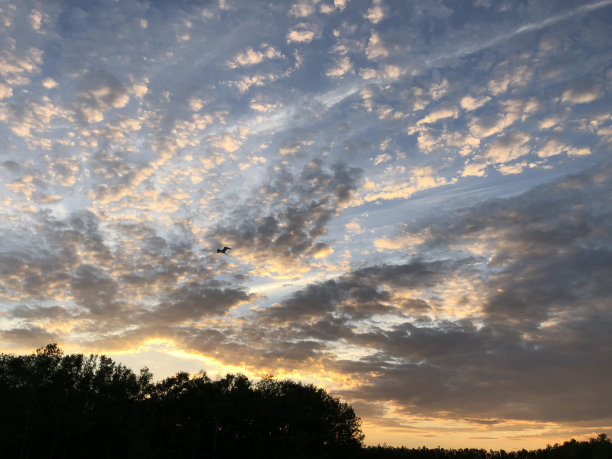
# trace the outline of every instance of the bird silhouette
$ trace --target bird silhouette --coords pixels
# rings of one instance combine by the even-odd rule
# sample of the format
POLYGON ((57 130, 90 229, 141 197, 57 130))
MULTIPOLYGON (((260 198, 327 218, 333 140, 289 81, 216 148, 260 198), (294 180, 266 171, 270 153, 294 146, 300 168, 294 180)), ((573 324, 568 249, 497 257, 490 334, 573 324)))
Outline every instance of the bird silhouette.
POLYGON ((217 253, 222 253, 227 255, 227 250, 231 250, 231 248, 226 246, 225 245, 223 249, 217 249, 217 253))

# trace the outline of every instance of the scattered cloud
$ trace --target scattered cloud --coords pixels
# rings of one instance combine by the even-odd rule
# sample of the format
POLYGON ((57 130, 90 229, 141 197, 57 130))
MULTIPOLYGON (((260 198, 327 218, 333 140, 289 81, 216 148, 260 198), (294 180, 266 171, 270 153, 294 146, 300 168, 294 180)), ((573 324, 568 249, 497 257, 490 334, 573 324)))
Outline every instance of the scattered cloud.
POLYGON ((332 77, 341 77, 348 73, 351 73, 353 70, 353 66, 348 56, 345 56, 335 61, 337 62, 326 72, 326 75, 332 77))
POLYGON ((287 37, 287 43, 289 44, 293 42, 300 43, 310 43, 313 39, 317 38, 319 33, 318 28, 314 24, 300 23, 288 32, 287 37))
POLYGON ((582 104, 592 102, 603 95, 601 85, 591 80, 578 80, 571 83, 563 93, 562 97, 562 101, 571 104, 582 104))
POLYGON ((538 151, 538 156, 542 158, 546 158, 564 153, 568 155, 581 156, 588 155, 591 153, 589 148, 584 147, 582 148, 571 147, 556 139, 549 139, 538 151))
POLYGON ((475 98, 471 96, 466 96, 461 99, 461 107, 466 110, 471 111, 475 110, 481 107, 487 103, 487 102, 492 99, 488 96, 484 96, 479 98, 475 98))
POLYGON ((527 154, 531 150, 527 144, 530 139, 529 135, 523 132, 515 131, 500 136, 486 149, 484 156, 490 161, 496 163, 504 163, 518 158, 527 154))
POLYGON ((315 2, 311 3, 311 2, 302 1, 292 5, 289 11, 289 15, 299 18, 306 17, 314 13, 315 9, 314 4, 315 2))
POLYGON ((256 65, 267 59, 275 59, 285 57, 279 51, 268 45, 264 44, 260 46, 260 51, 256 51, 250 47, 243 52, 236 55, 233 60, 228 62, 228 66, 233 69, 240 67, 256 65))
POLYGON ((387 8, 383 4, 382 0, 373 0, 372 7, 368 9, 366 16, 367 19, 374 24, 377 24, 382 21, 385 17, 387 12, 387 8))
POLYGON ((366 48, 366 55, 368 59, 372 60, 376 60, 380 58, 388 56, 389 52, 381 38, 380 35, 375 32, 373 32, 369 38, 367 47, 366 48))
POLYGON ((454 108, 444 108, 439 110, 431 112, 425 117, 419 120, 416 124, 419 126, 425 124, 429 124, 434 123, 442 119, 444 119, 457 116, 457 110, 454 108))

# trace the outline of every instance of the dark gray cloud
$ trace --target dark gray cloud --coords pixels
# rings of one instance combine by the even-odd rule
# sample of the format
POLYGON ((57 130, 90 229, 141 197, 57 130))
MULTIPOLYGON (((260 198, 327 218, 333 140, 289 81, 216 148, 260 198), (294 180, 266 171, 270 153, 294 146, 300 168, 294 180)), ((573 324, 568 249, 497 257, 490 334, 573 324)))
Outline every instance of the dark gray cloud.
POLYGON ((77 267, 70 282, 70 288, 75 298, 76 303, 86 308, 94 314, 112 314, 116 308, 115 302, 119 288, 118 283, 109 275, 104 272, 101 268, 91 265, 84 264, 77 267))
POLYGON ((348 167, 343 164, 337 164, 328 169, 318 160, 312 160, 300 172, 294 173, 282 165, 277 171, 272 171, 269 180, 256 193, 252 200, 235 210, 226 221, 219 225, 209 234, 210 238, 220 241, 229 241, 237 248, 251 255, 255 259, 263 262, 267 259, 277 258, 288 264, 297 263, 304 258, 316 256, 317 252, 326 248, 319 239, 326 235, 328 223, 348 202, 360 183, 361 169, 348 167))
MULTIPOLYGON (((91 212, 75 212, 63 218, 53 217, 48 212, 39 212, 34 223, 20 235, 26 243, 18 250, 0 250, 0 294, 23 298, 23 303, 6 310, 2 316, 10 326, 2 336, 5 341, 15 339, 14 344, 41 346, 52 340, 56 341, 74 332, 83 333, 93 337, 88 345, 116 349, 139 344, 151 338, 172 339, 192 347, 190 338, 180 331, 182 324, 201 321, 224 315, 233 307, 254 301, 256 296, 245 291, 238 283, 215 280, 213 255, 203 257, 194 247, 194 238, 188 223, 177 223, 167 228, 163 237, 145 224, 101 224, 99 217, 91 212), (63 325, 70 324, 68 333, 63 325)), ((215 342, 215 349, 233 349, 236 342, 230 338, 215 342)), ((242 349, 231 355, 237 356, 246 351, 242 349)))
POLYGON ((210 281, 203 283, 192 282, 179 286, 164 298, 163 302, 153 311, 145 314, 149 319, 153 317, 167 323, 174 323, 201 319, 207 316, 223 315, 232 307, 254 300, 254 296, 240 289, 233 288, 216 281, 210 281))
POLYGON ((6 168, 8 170, 15 173, 20 171, 20 167, 19 163, 16 162, 11 160, 7 160, 2 162, 2 166, 6 168))
MULTIPOLYGON (((346 394, 366 400, 391 400, 408 412, 427 416, 447 412, 458 418, 469 415, 487 418, 498 416, 505 418, 563 422, 587 419, 598 419, 609 417, 610 404, 604 397, 610 373, 609 345, 601 347, 601 329, 597 345, 584 348, 583 343, 590 338, 586 335, 573 336, 579 340, 560 346, 544 337, 535 340, 538 344, 528 341, 519 333, 490 328, 478 329, 469 327, 408 328, 379 337, 382 351, 354 368, 340 367, 345 371, 349 370, 366 375, 371 371, 378 371, 378 377, 370 379, 367 384, 346 394)), ((606 326, 610 320, 609 314, 605 320, 606 326)), ((557 328, 553 333, 563 332, 557 328)))
POLYGON ((487 254, 488 300, 484 306, 490 321, 521 321, 525 326, 529 323, 533 327, 571 308, 585 307, 603 300, 609 293, 609 287, 604 280, 611 274, 610 255, 612 248, 607 233, 612 224, 612 213, 605 197, 612 193, 612 173, 609 165, 603 164, 598 167, 534 189, 515 198, 491 201, 476 207, 457 211, 446 220, 438 219, 405 230, 426 233, 428 238, 422 248, 423 252, 436 248, 468 246, 473 243, 482 244, 483 250, 487 254))
POLYGON ((28 319, 31 318, 44 318, 63 319, 69 317, 69 314, 66 309, 60 306, 51 306, 47 307, 43 306, 39 307, 32 307, 25 305, 19 305, 7 312, 9 317, 22 318, 28 319))
POLYGON ((58 336, 54 333, 49 332, 43 328, 35 326, 26 326, 28 327, 13 328, 4 330, 0 330, 0 337, 4 343, 8 343, 11 348, 26 349, 35 349, 52 342, 58 342, 58 336))
POLYGON ((300 338, 302 347, 331 357, 334 342, 370 350, 370 355, 358 359, 330 358, 325 361, 329 369, 357 376, 365 383, 360 387, 343 393, 346 397, 372 401, 390 400, 408 413, 428 416, 448 413, 457 418, 506 418, 564 422, 608 417, 612 404, 604 400, 612 366, 612 345, 608 342, 612 313, 610 306, 612 268, 609 232, 612 214, 608 196, 612 195, 612 169, 606 164, 559 180, 515 197, 491 201, 413 224, 410 230, 427 235, 421 251, 437 253, 443 245, 446 253, 478 243, 485 248, 484 265, 477 258, 372 266, 304 288, 278 304, 257 314, 259 322, 276 328, 275 337, 282 343, 300 338), (393 292, 421 288, 431 291, 464 276, 468 278, 480 270, 482 279, 480 303, 464 305, 477 308, 460 319, 447 320, 418 318, 430 308, 425 298, 405 298, 393 292), (382 327, 371 321, 365 327, 359 319, 393 312, 398 319, 382 327), (405 316, 405 304, 416 306, 405 316), (312 347, 312 340, 326 345, 312 347))
POLYGON ((376 314, 401 314, 405 312, 424 313, 429 307, 426 301, 416 298, 402 298, 398 301, 393 294, 394 289, 418 289, 429 288, 451 276, 454 270, 466 263, 466 261, 447 263, 443 261, 428 262, 417 260, 401 265, 387 265, 373 266, 354 271, 346 275, 320 283, 310 285, 285 299, 280 303, 260 312, 258 317, 262 322, 270 324, 317 319, 336 311, 354 318, 366 318, 376 314))

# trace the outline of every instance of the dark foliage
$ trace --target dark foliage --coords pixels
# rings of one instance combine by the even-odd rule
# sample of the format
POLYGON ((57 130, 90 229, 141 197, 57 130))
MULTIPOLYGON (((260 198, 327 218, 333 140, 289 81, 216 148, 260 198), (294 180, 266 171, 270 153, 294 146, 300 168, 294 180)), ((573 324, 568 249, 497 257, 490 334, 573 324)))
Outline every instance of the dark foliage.
POLYGON ((194 376, 183 372, 154 384, 151 373, 145 367, 139 375, 103 356, 64 355, 57 345, 51 344, 28 356, 0 355, 0 458, 264 458, 454 458, 521 459, 578 458, 597 459, 612 458, 612 444, 605 434, 589 441, 578 442, 574 440, 535 451, 506 452, 471 449, 454 450, 419 448, 363 447, 360 422, 351 407, 312 385, 268 378, 254 384, 242 375, 230 375, 212 382, 203 371, 194 376))
POLYGON ((425 448, 410 449, 403 447, 389 447, 385 446, 367 447, 361 449, 358 458, 375 459, 608 459, 612 458, 612 444, 606 434, 602 433, 596 438, 580 442, 573 439, 560 445, 548 446, 544 449, 540 449, 533 451, 524 450, 507 452, 503 450, 497 451, 487 451, 483 449, 445 449, 437 448, 433 449, 425 448))
POLYGON ((217 381, 210 380, 204 372, 194 375, 179 373, 158 383, 153 383, 151 374, 145 367, 138 376, 129 369, 103 356, 64 355, 57 345, 51 344, 28 356, 0 355, 0 458, 130 458, 341 457, 359 450, 363 437, 360 424, 351 407, 314 386, 268 378, 254 384, 242 375, 229 375, 217 381))

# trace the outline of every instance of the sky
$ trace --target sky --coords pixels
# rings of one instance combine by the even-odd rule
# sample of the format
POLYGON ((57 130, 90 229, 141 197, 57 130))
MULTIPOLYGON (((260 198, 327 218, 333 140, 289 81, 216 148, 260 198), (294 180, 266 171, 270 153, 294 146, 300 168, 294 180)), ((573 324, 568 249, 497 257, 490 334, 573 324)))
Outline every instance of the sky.
POLYGON ((367 444, 525 449, 612 432, 612 282, 612 1, 391 0, 203 1, 121 0, 0 0, 0 352, 25 354, 54 341, 67 352, 106 354, 136 371, 147 365, 158 380, 180 371, 206 370, 211 377, 240 372, 255 380, 266 375, 314 383, 351 404, 362 421, 367 444), (226 256, 215 251, 224 246, 232 247, 226 256))

